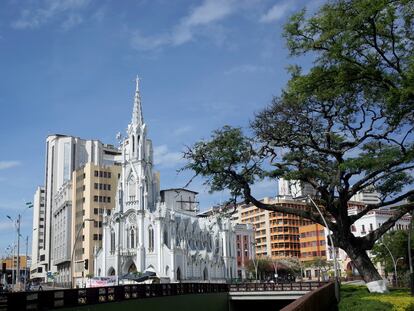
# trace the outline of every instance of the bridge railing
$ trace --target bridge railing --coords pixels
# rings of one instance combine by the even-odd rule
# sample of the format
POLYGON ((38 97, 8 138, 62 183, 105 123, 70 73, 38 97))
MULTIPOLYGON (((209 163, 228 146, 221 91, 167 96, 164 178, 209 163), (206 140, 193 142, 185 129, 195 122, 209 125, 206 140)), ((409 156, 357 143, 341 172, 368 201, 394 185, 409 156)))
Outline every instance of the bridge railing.
POLYGON ((338 311, 338 304, 336 300, 335 293, 335 286, 334 282, 330 282, 308 293, 297 299, 282 309, 280 311, 304 311, 315 310, 338 311))
POLYGON ((44 310, 75 307, 87 305, 98 304, 135 299, 143 299, 153 297, 157 297, 191 294, 229 292, 228 284, 204 283, 168 283, 166 284, 148 284, 126 285, 107 287, 88 288, 78 289, 70 289, 30 292, 17 292, 0 294, 0 310, 44 310))
POLYGON ((229 292, 247 292, 256 291, 254 292, 261 291, 311 291, 320 287, 328 283, 329 282, 295 282, 291 283, 247 283, 233 284, 229 285, 229 292))
POLYGON ((63 308, 72 308, 81 306, 123 301, 133 299, 143 299, 147 298, 191 294, 231 292, 264 291, 311 291, 324 285, 327 282, 298 282, 296 283, 253 283, 235 284, 205 283, 183 283, 149 284, 125 285, 118 286, 76 289, 67 289, 30 292, 17 292, 0 294, 0 311, 13 310, 45 310, 63 308))

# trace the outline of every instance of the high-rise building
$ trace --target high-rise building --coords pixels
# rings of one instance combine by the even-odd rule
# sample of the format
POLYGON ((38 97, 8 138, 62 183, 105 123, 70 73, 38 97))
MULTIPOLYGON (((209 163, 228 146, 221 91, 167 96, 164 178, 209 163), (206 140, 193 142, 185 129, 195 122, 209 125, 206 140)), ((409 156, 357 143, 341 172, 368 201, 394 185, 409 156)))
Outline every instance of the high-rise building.
POLYGON ((32 248, 32 263, 30 269, 30 274, 32 279, 44 280, 46 276, 46 271, 44 265, 46 263, 44 250, 45 246, 45 191, 44 187, 38 187, 35 193, 33 203, 33 225, 32 248))
POLYGON ((378 192, 371 188, 366 188, 368 189, 365 189, 356 193, 355 195, 351 197, 351 201, 360 202, 366 204, 376 204, 380 203, 380 199, 379 194, 378 192))
POLYGON ((299 227, 300 241, 300 257, 303 262, 314 260, 318 258, 326 258, 327 252, 327 241, 326 236, 325 229, 326 228, 319 224, 314 223, 299 227))
POLYGON ((313 196, 318 192, 309 184, 298 180, 287 180, 281 177, 278 181, 278 196, 283 199, 291 199, 308 196, 308 195, 313 196))
POLYGON ((46 282, 46 272, 57 272, 57 265, 63 264, 68 257, 67 250, 70 245, 70 240, 63 244, 59 242, 64 240, 63 236, 71 237, 70 224, 71 220, 70 215, 70 191, 73 171, 89 163, 93 163, 97 165, 109 165, 115 163, 119 154, 118 150, 114 147, 110 145, 105 145, 97 140, 86 140, 76 137, 66 135, 56 134, 47 137, 46 142, 45 184, 43 196, 44 204, 43 208, 34 209, 34 219, 40 220, 42 218, 44 229, 37 237, 37 241, 43 240, 41 244, 35 241, 39 245, 34 251, 32 264, 33 270, 40 271, 35 276, 46 282))
POLYGON ((102 247, 103 225, 103 218, 104 214, 110 215, 115 205, 116 192, 121 170, 120 165, 102 166, 89 163, 83 167, 75 171, 73 175, 72 208, 72 228, 71 249, 73 249, 73 271, 72 275, 75 280, 79 280, 88 275, 94 274, 94 262, 96 250, 102 247))
MULTIPOLYGON (((300 257, 299 230, 299 226, 310 224, 311 222, 294 215, 260 209, 251 204, 241 204, 238 208, 238 222, 245 224, 252 224, 255 230, 255 246, 256 256, 263 257, 269 256, 275 259, 287 257, 300 257)), ((306 208, 306 203, 296 201, 277 198, 264 198, 262 202, 269 203, 276 203, 290 207, 301 209, 306 208)))

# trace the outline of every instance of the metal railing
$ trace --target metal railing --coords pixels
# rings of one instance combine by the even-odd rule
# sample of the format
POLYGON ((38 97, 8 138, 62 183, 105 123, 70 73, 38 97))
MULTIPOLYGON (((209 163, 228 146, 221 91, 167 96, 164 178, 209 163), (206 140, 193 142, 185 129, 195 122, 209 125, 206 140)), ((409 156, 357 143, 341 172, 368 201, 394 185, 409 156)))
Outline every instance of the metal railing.
POLYGON ((211 293, 228 292, 229 289, 227 284, 202 283, 169 283, 167 284, 150 284, 128 285, 105 287, 74 289, 52 290, 32 292, 17 292, 0 294, 0 310, 45 310, 61 308, 70 308, 87 305, 98 304, 123 301, 131 299, 138 299, 178 295, 192 294, 211 293))
POLYGON ((256 291, 254 292, 261 291, 311 291, 320 287, 328 283, 329 282, 295 282, 291 283, 249 283, 233 284, 229 285, 229 292, 249 292, 256 291))
POLYGON ((299 282, 295 283, 255 283, 233 284, 207 283, 178 283, 123 285, 119 286, 73 289, 48 290, 33 292, 20 292, 4 293, 0 294, 0 311, 13 310, 46 310, 62 308, 72 308, 87 305, 93 305, 112 302, 118 302, 133 299, 142 299, 154 297, 160 297, 191 294, 234 292, 273 291, 311 291, 327 284, 327 282, 299 282))

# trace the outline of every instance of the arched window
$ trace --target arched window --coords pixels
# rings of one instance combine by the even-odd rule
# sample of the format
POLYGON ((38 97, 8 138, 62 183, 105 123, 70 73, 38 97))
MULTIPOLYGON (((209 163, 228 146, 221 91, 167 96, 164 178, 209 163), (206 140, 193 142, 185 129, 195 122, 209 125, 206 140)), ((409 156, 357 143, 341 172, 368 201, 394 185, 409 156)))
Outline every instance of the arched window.
POLYGON ((115 233, 112 229, 110 235, 110 252, 113 254, 115 251, 115 233))
POLYGON ((132 135, 132 148, 133 154, 135 151, 135 137, 136 136, 132 135))
POLYGON ((135 233, 134 229, 131 229, 130 232, 130 246, 131 248, 135 248, 135 233))
POLYGON ((164 229, 163 237, 163 241, 166 246, 169 247, 169 242, 168 233, 167 229, 164 229))
POLYGON ((149 244, 148 248, 149 252, 153 252, 154 250, 154 231, 152 227, 153 226, 149 226, 148 230, 149 244))

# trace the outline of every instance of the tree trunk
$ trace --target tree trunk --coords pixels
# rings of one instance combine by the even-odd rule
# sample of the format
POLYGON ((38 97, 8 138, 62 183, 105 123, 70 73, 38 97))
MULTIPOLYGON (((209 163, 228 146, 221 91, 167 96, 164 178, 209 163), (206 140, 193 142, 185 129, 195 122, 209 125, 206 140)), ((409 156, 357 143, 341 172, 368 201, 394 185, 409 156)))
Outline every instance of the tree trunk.
POLYGON ((352 261, 352 262, 365 282, 368 284, 367 286, 370 291, 381 292, 385 292, 388 290, 384 284, 383 289, 377 290, 379 289, 372 290, 368 283, 379 281, 380 283, 383 282, 383 279, 378 272, 376 268, 369 257, 366 251, 355 245, 350 245, 348 242, 348 246, 345 250, 352 261))

